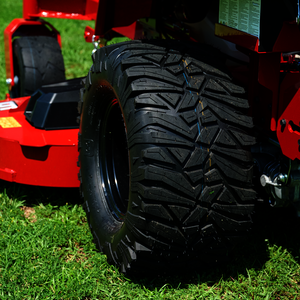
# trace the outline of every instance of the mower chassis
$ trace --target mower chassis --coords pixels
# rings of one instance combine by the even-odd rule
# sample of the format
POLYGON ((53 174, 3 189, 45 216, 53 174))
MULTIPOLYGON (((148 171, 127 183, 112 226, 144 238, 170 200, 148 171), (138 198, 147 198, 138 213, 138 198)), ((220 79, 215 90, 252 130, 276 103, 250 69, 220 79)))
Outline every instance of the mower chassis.
POLYGON ((30 97, 22 97, 24 98, 11 99, 1 102, 0 113, 0 179, 12 182, 33 185, 57 187, 79 187, 79 182, 77 176, 79 169, 76 164, 78 157, 78 129, 70 129, 48 130, 38 129, 32 126, 25 118, 24 112, 30 97), (15 108, 11 107, 18 106, 15 108))

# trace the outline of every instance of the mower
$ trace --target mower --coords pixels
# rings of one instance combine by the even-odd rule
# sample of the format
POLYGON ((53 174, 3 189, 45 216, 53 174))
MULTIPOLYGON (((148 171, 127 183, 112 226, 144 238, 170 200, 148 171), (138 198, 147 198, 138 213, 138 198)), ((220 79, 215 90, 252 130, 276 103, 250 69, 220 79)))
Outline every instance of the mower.
POLYGON ((243 239, 253 226, 253 216, 257 202, 262 201, 273 207, 294 206, 297 213, 300 209, 299 195, 300 191, 300 119, 299 115, 300 87, 300 55, 299 1, 241 0, 232 1, 152 0, 139 1, 101 0, 23 0, 23 18, 13 20, 4 31, 6 75, 9 92, 5 100, 0 103, 0 179, 30 185, 54 187, 79 187, 87 217, 96 245, 107 256, 108 262, 117 266, 122 272, 151 270, 172 271, 185 270, 222 259, 235 244, 243 239), (66 80, 59 31, 46 21, 46 17, 85 20, 95 20, 95 29, 87 26, 83 34, 86 41, 91 43, 92 65, 86 77, 66 80))

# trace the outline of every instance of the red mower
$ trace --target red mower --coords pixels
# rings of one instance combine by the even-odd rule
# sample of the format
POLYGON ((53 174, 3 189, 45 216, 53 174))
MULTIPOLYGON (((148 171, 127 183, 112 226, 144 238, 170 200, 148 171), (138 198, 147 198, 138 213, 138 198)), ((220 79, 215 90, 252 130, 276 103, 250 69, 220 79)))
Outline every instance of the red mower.
POLYGON ((119 267, 121 271, 150 269, 171 270, 185 269, 220 258, 250 229, 256 202, 261 198, 275 208, 292 205, 299 211, 300 179, 300 27, 299 1, 241 0, 232 1, 152 0, 139 1, 101 0, 24 0, 23 19, 14 19, 4 31, 7 82, 9 89, 7 99, 0 104, 0 179, 31 185, 58 187, 79 187, 90 226, 98 248, 106 254, 109 262, 119 267), (91 48, 93 63, 86 78, 66 79, 59 32, 41 17, 95 20, 95 29, 87 27, 84 33, 85 40, 94 44, 91 48))

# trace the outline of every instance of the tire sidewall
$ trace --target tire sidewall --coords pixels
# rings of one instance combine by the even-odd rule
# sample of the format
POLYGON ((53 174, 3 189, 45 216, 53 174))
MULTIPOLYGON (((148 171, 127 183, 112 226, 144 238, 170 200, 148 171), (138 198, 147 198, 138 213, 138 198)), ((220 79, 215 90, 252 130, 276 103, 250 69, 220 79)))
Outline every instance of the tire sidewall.
POLYGON ((43 85, 51 84, 65 80, 65 71, 63 58, 60 47, 57 40, 53 37, 40 35, 42 36, 21 36, 13 41, 13 56, 14 72, 19 78, 18 84, 14 86, 10 92, 10 94, 13 98, 17 97, 28 96, 35 92, 39 88, 43 85))
MULTIPOLYGON (((102 186, 102 181, 100 171, 99 146, 100 146, 99 139, 101 120, 103 120, 106 109, 112 99, 111 95, 115 95, 115 99, 119 99, 117 93, 106 79, 104 79, 102 74, 93 74, 91 79, 93 83, 87 90, 85 94, 81 118, 80 132, 82 136, 82 148, 80 152, 81 172, 84 196, 90 211, 90 224, 97 240, 99 238, 100 248, 104 247, 107 242, 117 246, 118 243, 126 233, 126 226, 125 222, 118 221, 112 214, 107 202, 102 186)), ((124 116, 125 127, 127 122, 124 116)))

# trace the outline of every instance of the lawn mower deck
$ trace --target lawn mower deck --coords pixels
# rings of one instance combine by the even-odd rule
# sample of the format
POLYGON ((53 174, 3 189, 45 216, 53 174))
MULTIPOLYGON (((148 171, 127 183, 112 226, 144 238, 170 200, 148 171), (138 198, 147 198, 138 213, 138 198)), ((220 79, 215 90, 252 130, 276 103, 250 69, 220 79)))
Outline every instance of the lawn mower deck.
POLYGON ((31 96, 13 99, 9 98, 2 102, 0 108, 0 179, 24 184, 57 187, 79 187, 78 175, 79 169, 76 163, 78 159, 78 125, 76 124, 77 104, 80 85, 79 83, 80 79, 73 80, 43 87, 31 96))

